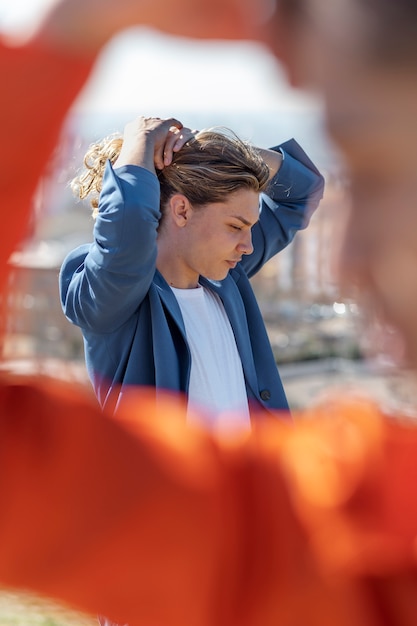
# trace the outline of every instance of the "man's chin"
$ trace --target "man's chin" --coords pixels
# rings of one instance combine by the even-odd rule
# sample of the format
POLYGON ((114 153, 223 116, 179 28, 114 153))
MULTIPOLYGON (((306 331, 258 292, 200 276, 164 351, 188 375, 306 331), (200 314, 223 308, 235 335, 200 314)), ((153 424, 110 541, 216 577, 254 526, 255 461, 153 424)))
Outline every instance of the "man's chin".
POLYGON ((216 282, 219 282, 223 280, 228 276, 229 272, 229 270, 225 270, 227 271, 219 272, 214 272, 209 274, 205 274, 204 277, 209 280, 216 282))

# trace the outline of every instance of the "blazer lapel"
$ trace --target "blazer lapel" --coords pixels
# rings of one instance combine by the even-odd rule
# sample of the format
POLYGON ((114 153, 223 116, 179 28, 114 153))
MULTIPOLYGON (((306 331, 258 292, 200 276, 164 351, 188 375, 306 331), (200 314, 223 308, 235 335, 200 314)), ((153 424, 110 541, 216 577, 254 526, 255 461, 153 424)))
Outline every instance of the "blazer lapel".
POLYGON ((184 340, 186 340, 186 333, 183 319, 179 305, 175 296, 168 284, 158 270, 156 270, 154 278, 154 283, 162 303, 166 305, 166 309, 182 333, 184 340))

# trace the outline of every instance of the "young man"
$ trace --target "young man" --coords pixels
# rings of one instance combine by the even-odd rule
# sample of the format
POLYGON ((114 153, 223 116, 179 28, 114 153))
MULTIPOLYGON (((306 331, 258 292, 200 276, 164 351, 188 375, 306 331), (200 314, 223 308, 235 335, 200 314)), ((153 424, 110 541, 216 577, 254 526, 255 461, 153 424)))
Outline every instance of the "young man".
POLYGON ((209 131, 193 134, 176 121, 140 117, 126 126, 123 142, 115 138, 93 146, 84 160, 90 166, 77 180, 77 191, 86 197, 91 189, 101 189, 92 244, 75 249, 65 260, 60 274, 60 287, 63 309, 68 318, 83 329, 88 370, 101 405, 113 411, 122 401, 126 388, 138 385, 185 393, 189 397, 190 419, 196 414, 214 426, 250 426, 250 411, 289 409, 265 328, 249 280, 273 256, 291 241, 297 230, 304 228, 322 196, 323 178, 311 161, 294 140, 272 150, 256 149, 231 134, 209 131), (102 173, 103 165, 110 156, 117 161, 102 173), (164 160, 163 150, 169 155, 174 146, 172 161, 164 160))

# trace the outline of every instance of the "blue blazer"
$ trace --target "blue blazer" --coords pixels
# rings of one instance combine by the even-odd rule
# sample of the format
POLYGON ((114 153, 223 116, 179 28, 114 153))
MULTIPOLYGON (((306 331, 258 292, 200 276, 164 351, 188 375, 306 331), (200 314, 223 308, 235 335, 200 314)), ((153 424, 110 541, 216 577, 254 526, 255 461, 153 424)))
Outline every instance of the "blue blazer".
MULTIPOLYGON (((70 321, 80 327, 83 335, 87 370, 100 404, 114 410, 125 387, 141 385, 176 391, 188 393, 191 359, 180 308, 172 291, 156 267, 157 247, 156 242, 159 219, 159 184, 155 175, 143 168, 131 165, 115 169, 108 163, 105 171, 98 215, 95 223, 93 243, 80 246, 69 254, 63 262, 59 280, 61 301, 64 313, 70 321)), ((244 257, 237 267, 231 270, 224 280, 216 282, 201 277, 201 284, 215 291, 222 301, 234 332, 242 363, 250 408, 256 413, 261 408, 271 411, 278 409, 288 410, 288 405, 261 314, 249 280, 268 260, 290 243, 297 231, 307 225, 312 212, 322 197, 324 182, 320 173, 298 144, 291 140, 273 149, 282 151, 284 159, 280 169, 268 188, 268 195, 261 194, 260 219, 252 229, 253 253, 244 257)))

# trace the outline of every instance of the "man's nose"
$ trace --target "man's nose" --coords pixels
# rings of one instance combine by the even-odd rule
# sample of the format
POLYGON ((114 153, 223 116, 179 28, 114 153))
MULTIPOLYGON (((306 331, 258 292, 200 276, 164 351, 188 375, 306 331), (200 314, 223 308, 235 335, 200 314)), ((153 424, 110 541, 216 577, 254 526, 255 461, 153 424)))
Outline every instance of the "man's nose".
POLYGON ((243 234, 242 238, 238 246, 239 251, 243 254, 247 255, 252 253, 253 251, 252 236, 250 229, 249 231, 244 231, 243 234))

